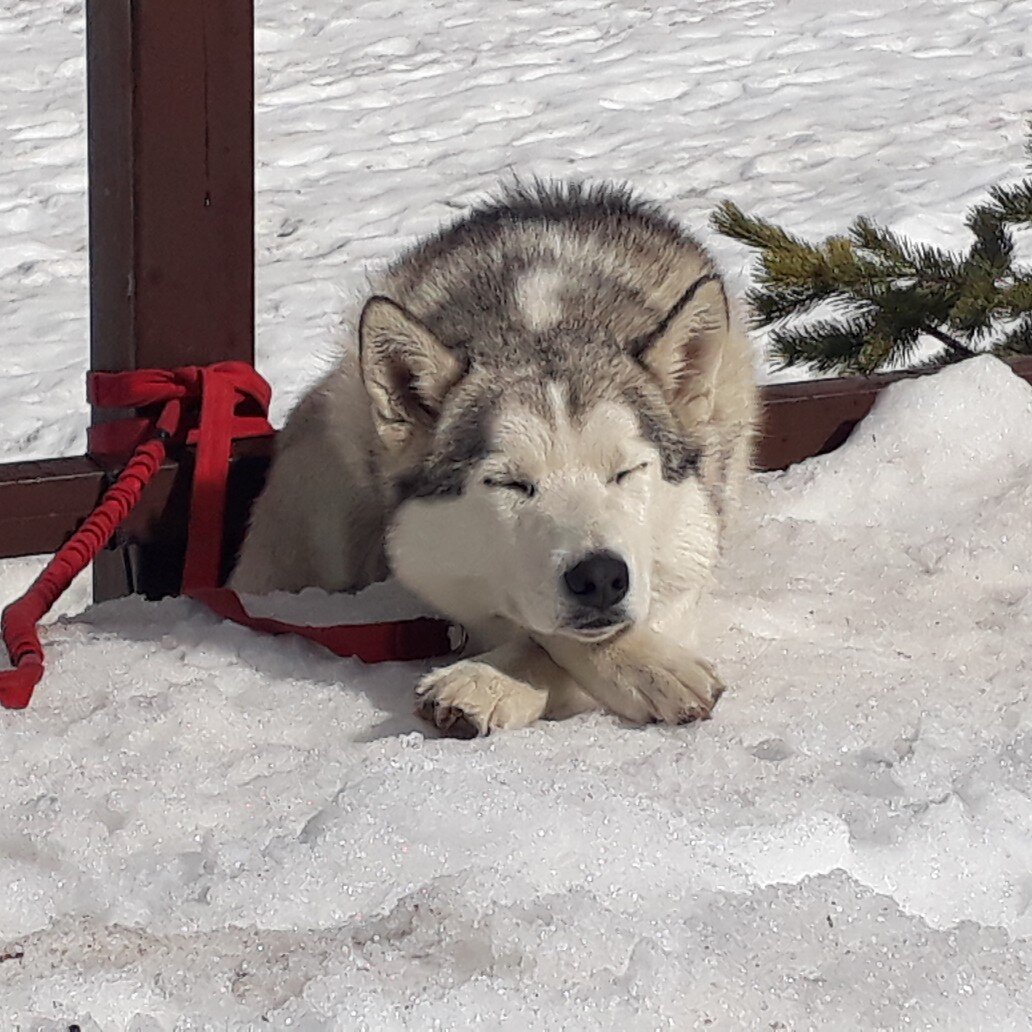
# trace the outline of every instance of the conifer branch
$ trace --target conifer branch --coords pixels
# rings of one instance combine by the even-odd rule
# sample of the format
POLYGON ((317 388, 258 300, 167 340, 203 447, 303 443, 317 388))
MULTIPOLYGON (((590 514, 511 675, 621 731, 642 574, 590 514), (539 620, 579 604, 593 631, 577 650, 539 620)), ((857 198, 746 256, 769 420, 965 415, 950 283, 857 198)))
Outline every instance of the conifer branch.
POLYGON ((999 353, 1009 355, 1032 355, 1032 313, 1024 317, 1020 322, 1007 333, 1001 341, 999 347, 999 353))
POLYGON ((922 332, 941 342, 956 359, 972 358, 976 352, 936 327, 932 326, 922 326, 922 332))
MULTIPOLYGON (((761 218, 748 215, 729 200, 722 203, 711 219, 716 230, 758 251, 754 287, 747 295, 757 326, 771 326, 770 347, 785 367, 801 362, 826 371, 869 372, 889 363, 904 363, 912 357, 922 336, 932 337, 944 348, 931 362, 937 364, 969 358, 983 349, 1000 353, 1032 352, 1032 270, 1015 266, 1013 228, 1032 227, 1032 177, 1017 183, 991 187, 987 200, 973 207, 965 220, 974 238, 967 252, 962 254, 909 240, 863 216, 854 220, 846 236, 832 236, 812 244, 761 218), (1010 328, 1000 325, 1004 320, 1018 323, 1010 328)), ((1032 121, 1026 148, 1032 163, 1032 121)))
POLYGON ((1020 224, 1032 222, 1032 180, 1027 180, 1010 186, 992 186, 989 192, 993 205, 994 214, 1003 222, 1013 224, 1020 224))

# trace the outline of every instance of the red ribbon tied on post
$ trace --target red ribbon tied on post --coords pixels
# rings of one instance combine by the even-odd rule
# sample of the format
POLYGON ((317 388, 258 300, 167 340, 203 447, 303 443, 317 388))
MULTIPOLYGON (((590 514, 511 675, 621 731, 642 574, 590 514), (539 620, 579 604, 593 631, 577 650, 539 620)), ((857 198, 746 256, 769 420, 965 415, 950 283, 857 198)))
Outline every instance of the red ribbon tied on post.
POLYGON ((272 435, 267 416, 272 388, 250 365, 232 361, 202 367, 190 366, 164 370, 144 370, 121 373, 89 373, 88 395, 92 405, 102 408, 144 408, 160 404, 165 406, 157 421, 134 417, 89 428, 89 451, 97 455, 126 455, 158 430, 171 421, 175 427, 165 433, 178 444, 197 445, 188 528, 188 547, 182 587, 185 594, 196 588, 214 587, 218 583, 228 470, 233 440, 272 435))

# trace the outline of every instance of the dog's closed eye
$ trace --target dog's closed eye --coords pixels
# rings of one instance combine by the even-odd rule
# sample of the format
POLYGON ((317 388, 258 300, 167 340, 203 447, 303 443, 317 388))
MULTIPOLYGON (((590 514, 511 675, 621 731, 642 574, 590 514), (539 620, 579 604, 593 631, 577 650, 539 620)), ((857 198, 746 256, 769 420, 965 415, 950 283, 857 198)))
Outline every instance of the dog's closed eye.
POLYGON ((536 486, 531 482, 508 477, 486 477, 483 482, 485 486, 517 492, 528 498, 534 497, 537 490, 536 486))
POLYGON ((634 474, 639 472, 647 468, 648 462, 644 462, 632 467, 621 471, 612 476, 608 482, 610 484, 621 485, 630 477, 634 474))

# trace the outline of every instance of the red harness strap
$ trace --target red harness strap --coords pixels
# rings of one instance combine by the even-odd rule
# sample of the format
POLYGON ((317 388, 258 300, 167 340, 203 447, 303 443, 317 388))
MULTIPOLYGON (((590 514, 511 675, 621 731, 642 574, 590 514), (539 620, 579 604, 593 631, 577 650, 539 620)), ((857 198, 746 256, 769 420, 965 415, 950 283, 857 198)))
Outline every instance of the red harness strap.
POLYGON ((271 634, 296 633, 320 643, 340 655, 354 655, 368 662, 420 659, 449 652, 447 623, 432 619, 317 628, 295 626, 275 620, 251 617, 231 590, 218 588, 226 485, 232 440, 272 434, 267 418, 271 389, 251 366, 235 361, 200 367, 89 374, 88 391, 91 402, 97 407, 144 408, 162 406, 155 418, 130 418, 90 428, 90 449, 93 454, 121 456, 132 451, 132 457, 94 511, 49 562, 27 591, 3 611, 0 628, 13 668, 0 673, 0 704, 8 708, 25 708, 43 674, 43 653, 36 626, 71 582, 99 552, 130 513, 164 459, 168 441, 197 445, 182 590, 225 618, 271 634))

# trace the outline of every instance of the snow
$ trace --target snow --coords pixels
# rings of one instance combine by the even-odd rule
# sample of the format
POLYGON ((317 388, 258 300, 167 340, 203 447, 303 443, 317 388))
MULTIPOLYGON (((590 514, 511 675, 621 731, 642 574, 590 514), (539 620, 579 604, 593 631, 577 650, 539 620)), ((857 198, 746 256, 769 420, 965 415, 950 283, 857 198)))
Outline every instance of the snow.
MULTIPOLYGON (((0 714, 0 1025, 23 1032, 141 1032, 551 1030, 1032 1030, 1032 571, 1032 390, 989 358, 890 388, 843 449, 750 483, 744 520, 705 616, 714 661, 733 688, 704 726, 638 729, 600 713, 468 743, 438 739, 410 713, 418 664, 365 667, 292 639, 259 637, 183 601, 124 600, 87 609, 88 583, 79 580, 45 630, 49 671, 28 711, 0 714)), ((1026 0, 884 0, 830 5, 819 0, 712 0, 694 5, 564 0, 554 3, 305 4, 258 0, 258 365, 276 387, 275 421, 330 359, 371 269, 511 172, 626 179, 664 202, 711 244, 737 290, 749 284, 748 250, 711 235, 705 219, 722 197, 807 234, 836 232, 861 212, 937 245, 965 247, 964 212, 991 183, 1020 171, 1031 71, 1026 0)), ((84 447, 86 307, 82 3, 0 8, 0 347, 0 460, 76 453, 84 447)), ((353 619, 355 602, 305 596, 250 605, 289 620, 353 619)), ((366 618, 419 612, 385 589, 359 600, 366 618)), ((39 562, 0 562, 0 599, 18 594, 39 562)))
MULTIPOLYGON (((750 251, 709 231, 706 219, 724 197, 806 235, 840 231, 861 212, 943 247, 966 247, 965 211, 990 184, 1019 174, 1032 73, 1028 0, 878 0, 830 5, 823 0, 712 0, 690 5, 582 0, 513 3, 453 0, 417 4, 375 0, 347 5, 257 0, 257 365, 275 386, 274 421, 280 423, 301 389, 319 376, 341 339, 371 270, 512 173, 624 179, 663 202, 712 246, 737 291, 749 283, 750 251)), ((81 453, 85 434, 86 301, 83 4, 69 1, 45 5, 9 3, 0 8, 0 113, 0 329, 6 374, 0 384, 0 460, 81 453)), ((800 379, 797 368, 776 378, 800 379)))
MULTIPOLYGON (((636 728, 599 713, 470 742, 439 739, 412 715, 411 687, 423 664, 364 667, 291 638, 268 638, 220 621, 187 600, 109 602, 47 626, 48 674, 30 708, 0 721, 0 757, 6 788, 0 803, 0 958, 0 1010, 24 1030, 233 1030, 622 1029, 1030 1029, 1032 1024, 1032 684, 1032 523, 1032 388, 995 359, 982 358, 891 387, 841 450, 750 482, 746 511, 704 619, 712 657, 731 686, 710 722, 685 728, 636 728)), ((310 592, 300 600, 264 600, 266 613, 316 617, 326 602, 310 592)), ((382 589, 367 613, 416 612, 382 589)))
POLYGON ((269 617, 292 623, 318 627, 386 621, 408 620, 435 615, 422 600, 410 594, 400 585, 389 580, 369 587, 358 595, 350 594, 330 593, 314 588, 307 588, 295 594, 261 595, 241 595, 246 612, 253 617, 269 617))

